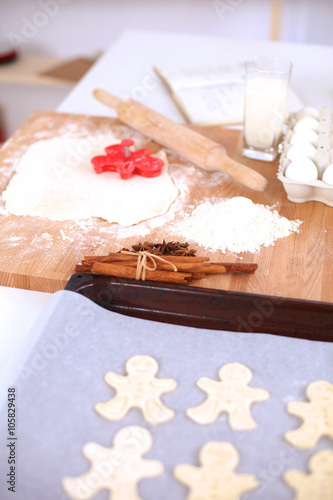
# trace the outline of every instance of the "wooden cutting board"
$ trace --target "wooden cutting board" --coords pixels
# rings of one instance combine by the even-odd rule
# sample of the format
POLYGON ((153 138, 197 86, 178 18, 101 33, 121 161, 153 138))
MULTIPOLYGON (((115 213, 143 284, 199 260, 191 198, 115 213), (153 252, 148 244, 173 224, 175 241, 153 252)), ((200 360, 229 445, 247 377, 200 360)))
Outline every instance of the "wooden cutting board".
MULTIPOLYGON (((233 254, 211 253, 192 242, 190 247, 197 248, 197 255, 209 255, 211 260, 233 262, 257 262, 260 266, 254 275, 228 275, 212 276, 195 282, 195 286, 317 301, 333 302, 333 209, 319 202, 296 204, 288 201, 282 185, 276 178, 278 162, 268 163, 245 159, 241 156, 242 136, 240 132, 219 127, 195 127, 198 131, 223 144, 231 157, 259 171, 270 181, 269 189, 264 193, 252 191, 220 173, 207 173, 168 151, 170 171, 182 191, 174 212, 127 228, 98 219, 78 222, 69 221, 57 222, 35 217, 19 217, 6 214, 2 204, 0 208, 0 285, 50 292, 56 291, 64 288, 76 265, 86 255, 102 255, 142 241, 184 240, 171 226, 181 218, 182 210, 188 211, 206 199, 217 201, 234 196, 245 196, 254 202, 275 207, 282 216, 303 221, 300 232, 276 241, 275 245, 263 249, 257 254, 233 254)), ((14 173, 16 163, 29 146, 36 141, 53 137, 80 137, 87 142, 95 134, 110 128, 117 137, 134 139, 138 147, 148 147, 154 151, 159 149, 158 145, 123 125, 116 119, 44 112, 37 112, 10 138, 0 151, 0 193, 4 190, 14 173)))

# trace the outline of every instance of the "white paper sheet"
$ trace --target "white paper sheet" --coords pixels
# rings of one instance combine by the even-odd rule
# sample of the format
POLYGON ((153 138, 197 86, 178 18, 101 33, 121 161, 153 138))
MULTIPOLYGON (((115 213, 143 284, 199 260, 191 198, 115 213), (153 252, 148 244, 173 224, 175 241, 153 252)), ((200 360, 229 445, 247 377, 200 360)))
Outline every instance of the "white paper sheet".
MULTIPOLYGON (((115 433, 121 428, 130 425, 139 425, 148 429, 153 437, 154 445, 144 458, 161 460, 166 468, 162 476, 140 481, 138 491, 143 500, 186 500, 188 489, 173 478, 173 468, 180 463, 199 465, 198 452, 207 441, 230 441, 238 450, 241 459, 236 472, 255 474, 260 481, 260 488, 242 496, 242 500, 293 500, 293 491, 281 479, 282 472, 291 468, 307 471, 307 463, 312 454, 324 448, 333 450, 333 442, 323 437, 314 449, 301 451, 292 447, 283 439, 284 432, 300 427, 301 420, 287 413, 286 406, 289 401, 306 401, 305 390, 310 382, 321 379, 333 382, 333 344, 295 339, 263 334, 248 334, 205 330, 159 323, 128 317, 107 311, 74 292, 62 291, 54 294, 31 331, 30 342, 22 347, 20 355, 13 363, 6 384, 1 386, 2 396, 7 386, 16 386, 17 424, 17 490, 15 495, 8 491, 4 480, 8 467, 6 451, 7 434, 5 408, 1 410, 1 473, 0 498, 20 500, 58 500, 67 498, 60 487, 63 476, 78 476, 89 470, 90 464, 82 455, 82 445, 92 441, 110 447, 115 433), (112 398, 114 392, 103 380, 104 374, 110 370, 125 376, 125 364, 128 358, 136 354, 147 354, 154 357, 159 364, 158 378, 175 378, 179 384, 176 390, 162 396, 162 401, 177 413, 172 421, 157 425, 146 424, 139 409, 132 409, 123 420, 111 422, 104 419, 95 412, 94 405, 112 398), (269 401, 252 404, 252 414, 258 425, 257 429, 249 431, 235 431, 230 428, 226 414, 222 414, 214 424, 202 426, 190 420, 185 413, 186 409, 197 405, 205 400, 205 393, 196 387, 197 380, 204 376, 217 380, 219 367, 229 362, 242 362, 254 372, 250 387, 267 389, 270 393, 269 401)), ((108 492, 104 491, 93 498, 103 500, 108 498, 108 492)))

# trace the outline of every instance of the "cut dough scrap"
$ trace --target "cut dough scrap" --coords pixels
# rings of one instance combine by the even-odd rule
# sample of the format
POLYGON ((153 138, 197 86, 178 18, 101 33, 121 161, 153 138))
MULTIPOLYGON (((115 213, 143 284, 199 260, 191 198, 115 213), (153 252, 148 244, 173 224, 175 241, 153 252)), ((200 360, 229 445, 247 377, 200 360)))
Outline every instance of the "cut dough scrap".
POLYGON ((135 174, 128 180, 122 180, 117 172, 95 173, 90 160, 95 155, 104 154, 104 147, 120 142, 111 135, 101 139, 67 138, 55 138, 37 142, 30 146, 17 165, 16 172, 3 195, 7 211, 12 214, 20 216, 39 216, 58 221, 87 219, 91 217, 100 217, 111 223, 118 223, 123 226, 129 226, 166 213, 179 194, 178 189, 168 172, 168 164, 166 154, 162 150, 158 155, 165 163, 160 176, 153 178, 145 178, 135 174))

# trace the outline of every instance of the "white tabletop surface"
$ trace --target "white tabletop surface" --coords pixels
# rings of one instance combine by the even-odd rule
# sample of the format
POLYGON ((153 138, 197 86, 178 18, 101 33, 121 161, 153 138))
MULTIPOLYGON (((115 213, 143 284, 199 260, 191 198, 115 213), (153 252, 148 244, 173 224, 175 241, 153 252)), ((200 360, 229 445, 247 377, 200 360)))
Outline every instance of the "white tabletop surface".
MULTIPOLYGON (((332 91, 333 73, 333 47, 307 45, 261 41, 228 39, 167 33, 128 31, 122 33, 115 42, 77 85, 59 107, 58 111, 63 112, 110 116, 115 116, 114 112, 98 102, 92 96, 93 89, 101 87, 122 98, 131 97, 138 100, 175 120, 184 121, 165 87, 155 78, 152 68, 157 65, 162 69, 195 68, 227 64, 245 60, 256 55, 274 55, 290 59, 293 63, 292 86, 304 105, 319 108, 327 105, 333 110, 333 95, 332 91)), ((28 330, 49 297, 46 293, 0 287, 0 367, 28 330)))
POLYGON ((226 65, 244 61, 256 55, 267 55, 283 57, 292 61, 293 65, 291 86, 305 106, 321 107, 326 106, 333 108, 332 84, 333 80, 333 46, 308 45, 265 41, 232 39, 165 33, 134 31, 126 31, 121 34, 110 48, 68 95, 57 110, 62 112, 79 113, 103 116, 115 116, 114 112, 95 100, 91 92, 96 88, 103 88, 122 98, 131 97, 140 101, 174 120, 183 121, 182 116, 173 102, 164 86, 154 75, 153 69, 156 65, 162 69, 193 69, 226 65))
POLYGON ((5 371, 7 364, 22 340, 27 331, 30 329, 33 323, 38 316, 45 303, 49 300, 50 294, 41 292, 12 288, 0 286, 0 379, 1 377, 1 371, 5 371))

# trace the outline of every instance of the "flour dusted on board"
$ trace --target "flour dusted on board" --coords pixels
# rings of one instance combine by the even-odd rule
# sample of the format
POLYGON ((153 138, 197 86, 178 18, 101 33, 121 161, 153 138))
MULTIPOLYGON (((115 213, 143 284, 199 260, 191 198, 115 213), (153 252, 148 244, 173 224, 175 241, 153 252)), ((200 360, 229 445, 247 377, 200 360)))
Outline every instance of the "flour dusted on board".
POLYGON ((277 211, 265 205, 255 204, 249 199, 242 197, 236 197, 217 203, 205 202, 197 207, 190 216, 186 218, 177 225, 177 229, 182 236, 188 240, 194 240, 201 246, 216 251, 236 253, 249 252, 254 253, 259 251, 261 247, 272 246, 277 239, 286 237, 293 233, 298 231, 301 221, 291 221, 279 215, 277 211))

